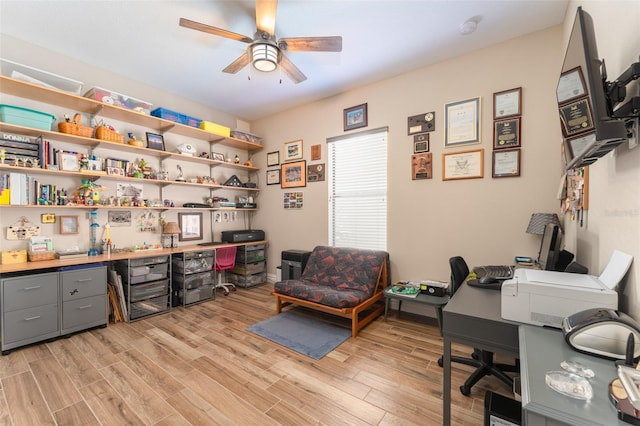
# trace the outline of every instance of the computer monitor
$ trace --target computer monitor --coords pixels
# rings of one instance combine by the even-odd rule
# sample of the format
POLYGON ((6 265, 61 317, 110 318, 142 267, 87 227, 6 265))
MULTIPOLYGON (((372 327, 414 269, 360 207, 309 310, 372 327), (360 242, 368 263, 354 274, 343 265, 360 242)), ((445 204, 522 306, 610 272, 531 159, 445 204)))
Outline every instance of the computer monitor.
POLYGON ((559 226, 555 224, 546 224, 538 256, 536 262, 541 269, 548 270, 555 270, 559 255, 562 237, 562 232, 559 226))

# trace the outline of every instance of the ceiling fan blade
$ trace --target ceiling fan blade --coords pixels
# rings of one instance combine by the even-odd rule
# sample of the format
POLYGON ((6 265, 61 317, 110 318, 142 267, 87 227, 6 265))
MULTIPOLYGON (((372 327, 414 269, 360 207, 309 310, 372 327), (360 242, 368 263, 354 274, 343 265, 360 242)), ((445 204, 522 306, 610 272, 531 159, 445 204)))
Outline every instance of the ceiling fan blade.
POLYGON ((256 0, 256 26, 258 32, 267 32, 272 37, 274 36, 275 28, 275 22, 277 6, 277 0, 256 0))
POLYGON ((285 55, 281 53, 281 57, 279 65, 284 73, 296 84, 301 82, 307 79, 307 78, 285 55))
POLYGON ((245 51, 245 53, 239 57, 222 70, 223 72, 232 74, 236 73, 246 66, 250 61, 250 56, 248 51, 245 51))
POLYGON ((230 39, 239 41, 247 43, 252 43, 253 39, 247 36, 204 24, 200 23, 184 18, 180 18, 179 25, 188 28, 223 37, 230 39))
POLYGON ((309 37, 283 38, 277 41, 280 47, 281 43, 285 43, 287 47, 282 47, 286 50, 291 51, 314 51, 337 52, 342 52, 342 36, 328 36, 326 37, 309 37))

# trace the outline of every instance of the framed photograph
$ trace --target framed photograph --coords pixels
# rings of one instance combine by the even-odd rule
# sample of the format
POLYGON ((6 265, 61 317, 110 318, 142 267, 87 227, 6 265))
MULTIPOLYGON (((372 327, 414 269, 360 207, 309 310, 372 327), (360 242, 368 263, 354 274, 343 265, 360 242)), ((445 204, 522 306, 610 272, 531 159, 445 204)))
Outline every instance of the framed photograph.
POLYGON ((225 160, 225 158, 224 154, 215 152, 212 152, 211 155, 211 159, 214 160, 224 162, 225 160))
POLYGON ((414 135, 413 140, 414 147, 413 151, 416 153, 428 152, 430 148, 429 145, 429 133, 420 134, 414 135))
POLYGON ((281 165, 281 187, 284 188, 306 187, 306 160, 294 162, 281 165))
POLYGON ((515 177, 520 176, 520 157, 521 149, 514 149, 512 150, 501 150, 493 152, 492 171, 492 177, 496 178, 505 177, 515 177))
POLYGON ((60 169, 64 171, 80 171, 80 163, 78 154, 75 154, 62 152, 60 155, 60 169))
POLYGON ((450 180, 470 179, 477 178, 483 178, 484 173, 483 169, 484 163, 484 149, 472 150, 448 153, 444 153, 442 157, 442 175, 443 181, 450 180))
POLYGON ((580 67, 576 67, 561 74, 557 87, 557 101, 559 105, 586 95, 587 93, 583 75, 580 67))
POLYGON ((325 181, 325 164, 324 163, 320 164, 315 164, 307 166, 307 182, 316 182, 325 181))
POLYGON ((432 179, 432 154, 430 153, 413 154, 411 159, 412 175, 412 180, 428 179, 432 179))
POLYGON ((149 133, 151 132, 146 132, 146 134, 147 148, 164 151, 165 149, 164 143, 163 136, 159 134, 149 133))
POLYGON ((520 128, 521 118, 517 117, 511 119, 494 121, 494 149, 499 149, 520 147, 521 145, 520 138, 521 132, 520 128))
POLYGON ((178 221, 181 231, 179 237, 179 241, 186 241, 203 239, 203 215, 201 211, 197 213, 178 213, 178 221))
POLYGON ((276 169, 272 170, 266 170, 267 185, 271 185, 280 184, 281 178, 281 174, 280 176, 281 170, 279 169, 276 169))
POLYGON ((59 218, 59 230, 60 234, 79 234, 79 216, 75 215, 76 216, 64 216, 60 215, 59 218))
POLYGON ((365 127, 368 125, 367 110, 367 103, 366 103, 349 108, 344 109, 344 131, 350 130, 358 128, 365 127))
POLYGON ((521 97, 522 87, 494 93, 494 119, 500 119, 522 115, 521 108, 521 97))
POLYGON ((288 142, 284 144, 285 151, 284 161, 289 161, 301 159, 303 158, 303 140, 296 140, 294 141, 288 142))
POLYGON ((461 145, 479 143, 480 141, 480 97, 476 97, 471 99, 445 104, 445 148, 461 145))
POLYGON ((280 153, 279 151, 275 151, 273 152, 269 152, 267 155, 267 167, 279 165, 280 163, 279 155, 280 153))

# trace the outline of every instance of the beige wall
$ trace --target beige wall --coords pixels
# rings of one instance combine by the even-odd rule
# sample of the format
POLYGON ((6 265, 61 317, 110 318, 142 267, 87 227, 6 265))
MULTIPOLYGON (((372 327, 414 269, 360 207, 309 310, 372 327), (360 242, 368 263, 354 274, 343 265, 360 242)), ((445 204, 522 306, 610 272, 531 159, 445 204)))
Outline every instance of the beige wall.
MULTIPOLYGON (((575 251, 579 262, 589 266, 592 273, 599 274, 608 261, 613 250, 617 249, 633 255, 635 259, 627 278, 620 306, 622 310, 632 315, 636 320, 640 320, 640 296, 637 284, 640 273, 640 177, 640 148, 629 150, 627 144, 623 144, 612 153, 608 154, 590 167, 590 207, 585 224, 581 229, 576 222, 567 221, 567 242, 575 251)), ((563 45, 566 45, 577 7, 581 5, 593 18, 599 56, 605 59, 609 82, 618 77, 632 63, 640 60, 640 1, 583 1, 570 3, 565 19, 563 45)), ((634 94, 639 96, 638 83, 630 87, 628 95, 634 94)))
MULTIPOLYGON (((555 86, 562 61, 561 28, 555 27, 444 62, 254 122, 253 129, 267 139, 265 151, 282 150, 282 143, 303 138, 305 159, 310 160, 310 145, 322 144, 322 162, 327 162, 326 138, 343 134, 342 109, 365 102, 368 106, 368 129, 389 125, 388 212, 388 247, 392 263, 392 278, 416 280, 428 278, 447 280, 449 276, 448 257, 462 254, 470 264, 511 263, 515 255, 536 256, 540 241, 538 237, 524 233, 532 212, 558 212, 559 203, 555 198, 561 173, 560 158, 560 132, 555 104, 555 86), (521 177, 495 179, 491 177, 493 125, 493 93, 521 86, 523 96, 521 177), (481 143, 453 149, 444 149, 444 104, 478 96, 482 98, 481 143), (430 134, 430 151, 433 155, 433 180, 411 181, 410 158, 413 151, 412 137, 407 136, 407 116, 436 111, 436 131, 430 134), (484 179, 442 182, 442 154, 467 149, 484 149, 484 179)), ((304 190, 304 207, 300 210, 285 210, 282 206, 282 188, 266 185, 260 197, 260 210, 256 215, 255 226, 266 228, 270 243, 269 255, 273 260, 285 249, 312 249, 316 244, 327 244, 327 182, 308 184, 304 190)), ((270 272, 274 272, 276 262, 271 262, 270 272)))

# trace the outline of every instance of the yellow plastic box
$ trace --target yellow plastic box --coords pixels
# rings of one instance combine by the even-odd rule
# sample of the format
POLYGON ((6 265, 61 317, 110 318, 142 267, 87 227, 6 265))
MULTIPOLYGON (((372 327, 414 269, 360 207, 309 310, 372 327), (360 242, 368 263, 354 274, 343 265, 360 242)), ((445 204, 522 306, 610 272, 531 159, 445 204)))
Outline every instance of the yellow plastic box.
POLYGON ((27 263, 27 249, 22 250, 10 250, 2 251, 1 260, 1 264, 6 264, 27 263))
POLYGON ((214 123, 205 121, 200 122, 200 129, 212 133, 226 137, 230 137, 230 133, 231 129, 227 127, 214 123))

